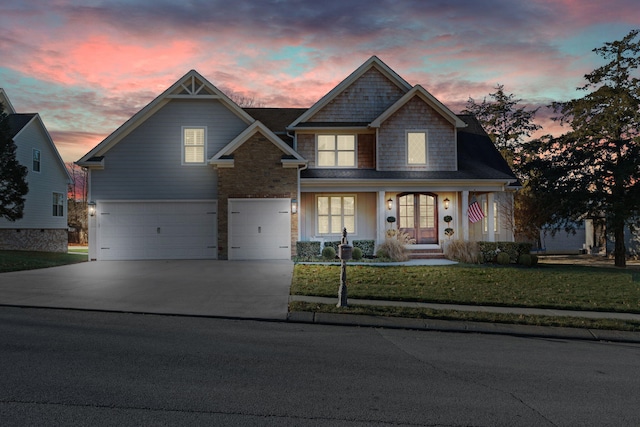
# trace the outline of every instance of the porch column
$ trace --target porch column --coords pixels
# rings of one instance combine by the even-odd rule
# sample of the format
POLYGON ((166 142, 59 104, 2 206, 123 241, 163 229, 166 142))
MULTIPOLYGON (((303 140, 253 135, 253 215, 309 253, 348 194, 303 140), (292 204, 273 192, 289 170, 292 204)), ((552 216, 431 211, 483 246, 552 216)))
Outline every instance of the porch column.
POLYGON ((386 210, 385 191, 378 191, 377 194, 377 216, 376 246, 384 242, 385 236, 385 230, 386 216, 387 212, 386 210))
POLYGON ((494 193, 490 192, 487 196, 487 226, 488 242, 495 242, 495 232, 494 225, 495 221, 494 198, 494 193))
POLYGON ((469 191, 462 191, 462 204, 461 208, 462 214, 461 220, 462 224, 462 233, 463 241, 469 241, 469 222, 468 217, 469 195, 469 191))

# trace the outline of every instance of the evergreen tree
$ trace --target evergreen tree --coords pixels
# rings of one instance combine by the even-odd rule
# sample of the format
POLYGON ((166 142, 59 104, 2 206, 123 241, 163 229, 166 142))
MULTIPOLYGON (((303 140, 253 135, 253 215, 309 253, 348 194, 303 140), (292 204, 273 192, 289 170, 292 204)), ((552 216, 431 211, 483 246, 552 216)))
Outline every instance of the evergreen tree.
POLYGON ((580 219, 586 215, 598 216, 604 214, 607 218, 607 229, 612 231, 615 243, 615 266, 626 267, 626 251, 624 239, 624 226, 639 214, 640 199, 640 81, 637 76, 640 63, 640 43, 638 39, 639 30, 633 30, 621 40, 607 43, 593 51, 609 62, 586 75, 586 85, 578 89, 589 92, 583 97, 566 102, 557 102, 552 105, 559 121, 570 126, 572 130, 559 137, 545 137, 532 145, 538 156, 529 163, 528 170, 537 171, 534 182, 535 190, 546 194, 553 202, 557 217, 568 221, 580 219))
POLYGON ((0 218, 5 218, 11 221, 22 219, 25 199, 23 198, 28 192, 28 186, 26 180, 27 168, 19 164, 16 158, 16 146, 11 136, 11 132, 9 124, 9 117, 4 111, 3 103, 0 103, 0 218))

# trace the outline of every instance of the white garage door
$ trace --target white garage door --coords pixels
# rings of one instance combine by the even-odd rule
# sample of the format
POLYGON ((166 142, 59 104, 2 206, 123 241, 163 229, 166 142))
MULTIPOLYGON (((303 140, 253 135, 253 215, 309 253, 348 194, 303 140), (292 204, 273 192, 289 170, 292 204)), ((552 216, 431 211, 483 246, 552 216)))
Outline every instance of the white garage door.
POLYGON ((186 201, 154 202, 142 201, 136 202, 128 201, 126 202, 98 202, 97 210, 98 230, 98 260, 180 259, 217 259, 217 201, 186 201))
POLYGON ((291 226, 290 199, 229 199, 229 259, 239 260, 244 259, 291 259, 291 226))

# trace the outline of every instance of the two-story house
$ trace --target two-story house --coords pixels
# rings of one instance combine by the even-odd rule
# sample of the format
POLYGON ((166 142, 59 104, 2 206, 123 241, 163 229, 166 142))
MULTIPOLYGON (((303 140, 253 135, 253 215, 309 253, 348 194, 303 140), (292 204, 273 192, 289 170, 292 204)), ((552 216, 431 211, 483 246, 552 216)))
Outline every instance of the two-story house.
POLYGON ((35 113, 17 113, 4 90, 0 87, 0 100, 8 117, 11 136, 16 146, 16 157, 19 163, 29 169, 26 178, 29 190, 25 198, 23 217, 14 222, 0 217, 0 249, 55 252, 66 252, 68 248, 67 201, 67 190, 70 178, 65 166, 39 114, 35 113))
POLYGON ((339 241, 343 227, 348 231, 350 240, 373 240, 381 244, 389 227, 399 228, 416 239, 415 249, 438 250, 446 239, 483 240, 512 240, 513 193, 517 179, 474 117, 456 115, 421 86, 412 86, 374 55, 309 109, 275 108, 241 108, 193 69, 77 162, 89 170, 91 208, 89 229, 90 259, 161 259, 165 258, 288 259, 295 254, 295 242, 312 240, 339 241), (468 206, 477 201, 485 216, 475 223, 468 220, 468 206), (454 229, 454 237, 445 235, 446 228, 454 229))

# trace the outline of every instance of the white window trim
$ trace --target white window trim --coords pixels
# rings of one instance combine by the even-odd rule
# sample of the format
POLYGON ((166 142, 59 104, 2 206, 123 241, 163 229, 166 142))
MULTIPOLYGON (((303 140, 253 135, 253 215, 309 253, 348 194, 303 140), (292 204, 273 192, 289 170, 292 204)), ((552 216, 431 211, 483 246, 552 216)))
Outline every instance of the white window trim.
MULTIPOLYGON (((339 197, 342 199, 345 197, 354 197, 354 231, 348 231, 349 235, 357 235, 358 227, 358 211, 357 194, 317 194, 315 200, 315 222, 316 236, 322 237, 342 235, 342 228, 340 233, 334 233, 330 232, 326 233, 321 233, 319 229, 319 212, 318 205, 319 207, 318 199, 321 197, 326 197, 330 199, 332 197, 339 197)), ((341 213, 341 217, 344 217, 344 213, 341 213)), ((331 225, 329 225, 329 229, 331 229, 331 225)))
POLYGON ((352 169, 358 167, 358 135, 350 133, 320 133, 315 135, 315 164, 316 168, 337 169, 352 169), (319 166, 319 157, 318 155, 319 151, 318 136, 332 136, 336 137, 336 148, 333 152, 338 153, 337 146, 337 136, 354 136, 354 166, 341 166, 337 165, 337 157, 335 160, 336 164, 332 166, 319 166))
POLYGON ((182 126, 181 131, 181 164, 187 166, 202 166, 207 164, 207 151, 208 131, 207 126, 182 126), (202 129, 204 132, 204 145, 203 162, 185 162, 185 150, 186 149, 185 142, 185 129, 202 129))
MULTIPOLYGON (((485 212, 485 216, 482 221, 483 221, 483 234, 488 234, 488 219, 489 215, 488 206, 488 201, 485 199, 482 204, 483 210, 485 212)), ((494 217, 493 219, 494 227, 493 233, 497 233, 499 225, 498 222, 498 203, 495 199, 493 203, 494 217)))
POLYGON ((428 164, 429 156, 429 135, 427 129, 409 129, 405 131, 405 157, 407 166, 425 166, 428 164), (410 133, 423 133, 425 136, 425 163, 409 163, 409 139, 408 137, 410 133))
POLYGON ((64 193, 54 191, 53 193, 52 191, 52 208, 51 212, 53 217, 57 218, 64 217, 65 203, 65 197, 64 193), (54 214, 53 211, 53 207, 56 206, 61 206, 62 210, 61 215, 54 214), (60 195, 61 203, 63 204, 59 205, 55 205, 53 204, 54 200, 56 197, 56 195, 60 195))
POLYGON ((31 171, 35 173, 41 173, 42 167, 42 151, 39 149, 33 148, 32 151, 32 162, 31 167, 32 165, 31 171), (38 152, 39 154, 39 160, 38 164, 39 168, 38 170, 35 170, 34 165, 35 153, 38 152))

